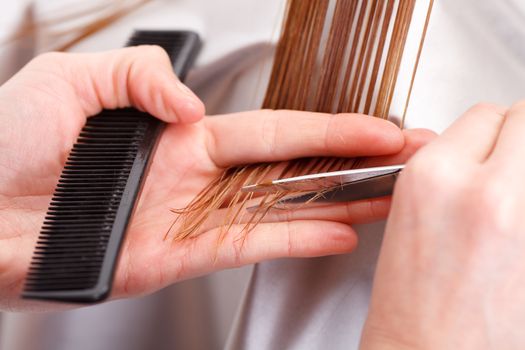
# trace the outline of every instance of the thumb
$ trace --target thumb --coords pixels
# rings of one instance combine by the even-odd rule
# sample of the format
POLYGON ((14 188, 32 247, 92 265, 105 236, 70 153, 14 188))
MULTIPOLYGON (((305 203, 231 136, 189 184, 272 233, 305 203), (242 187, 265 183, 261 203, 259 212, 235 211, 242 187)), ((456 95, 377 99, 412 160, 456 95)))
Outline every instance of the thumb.
POLYGON ((138 46, 99 53, 79 54, 57 54, 64 57, 64 65, 61 69, 66 80, 72 85, 86 115, 95 115, 103 109, 112 109, 132 106, 140 110, 145 111, 162 120, 169 122, 189 123, 198 121, 203 117, 205 112, 203 104, 194 93, 181 82, 174 74, 170 60, 166 52, 158 46, 138 46), (63 56, 72 56, 67 59, 63 56))

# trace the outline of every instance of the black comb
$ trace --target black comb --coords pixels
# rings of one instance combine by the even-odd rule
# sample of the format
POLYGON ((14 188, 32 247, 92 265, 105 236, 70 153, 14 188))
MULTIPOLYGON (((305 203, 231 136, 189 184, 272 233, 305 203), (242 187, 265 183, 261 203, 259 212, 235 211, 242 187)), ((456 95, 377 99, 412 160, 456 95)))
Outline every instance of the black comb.
MULTIPOLYGON (((130 108, 115 110, 105 110, 98 115, 88 119, 67 160, 57 186, 42 227, 32 259, 22 298, 69 302, 90 303, 101 301, 109 295, 120 249, 159 137, 165 124, 146 113, 130 108)), ((136 31, 126 46, 146 45, 160 45, 169 55, 176 74, 182 81, 193 63, 202 44, 197 33, 186 31, 136 31)))

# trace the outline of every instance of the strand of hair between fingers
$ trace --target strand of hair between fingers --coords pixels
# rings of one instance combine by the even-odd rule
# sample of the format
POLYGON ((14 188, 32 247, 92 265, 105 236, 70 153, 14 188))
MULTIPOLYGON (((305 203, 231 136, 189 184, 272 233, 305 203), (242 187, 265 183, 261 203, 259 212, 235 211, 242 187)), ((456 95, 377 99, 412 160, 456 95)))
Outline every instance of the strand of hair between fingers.
MULTIPOLYGON (((371 111, 374 116, 385 119, 389 117, 395 93, 410 29, 417 0, 322 0, 316 1, 288 0, 287 10, 276 52, 264 101, 263 108, 278 110, 288 109, 317 112, 360 113, 371 111)), ((200 217, 199 213, 208 215, 210 209, 202 206, 211 198, 221 206, 235 207, 244 199, 237 197, 230 201, 231 191, 245 184, 247 180, 258 180, 268 167, 282 169, 281 176, 291 177, 318 170, 325 172, 338 170, 360 164, 347 159, 311 157, 281 162, 230 168, 213 185, 206 188, 187 208, 186 212, 193 217, 200 217)), ((268 119, 261 130, 268 155, 278 160, 280 126, 275 117, 266 115, 268 119)), ((259 223, 277 199, 284 196, 287 192, 280 192, 271 198, 264 197, 265 204, 252 217, 259 223)), ((326 127, 324 139, 319 146, 327 149, 340 140, 329 138, 328 134, 333 132, 338 117, 333 117, 326 127)), ((197 223, 185 221, 182 232, 198 232, 198 225, 204 225, 204 219, 197 223)))

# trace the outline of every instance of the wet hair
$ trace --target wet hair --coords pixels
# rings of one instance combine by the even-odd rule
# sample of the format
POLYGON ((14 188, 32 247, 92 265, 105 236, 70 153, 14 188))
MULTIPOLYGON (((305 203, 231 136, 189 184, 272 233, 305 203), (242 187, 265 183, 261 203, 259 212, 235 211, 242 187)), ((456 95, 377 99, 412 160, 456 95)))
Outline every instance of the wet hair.
MULTIPOLYGON (((262 107, 268 109, 281 109, 333 113, 362 113, 388 120, 410 28, 417 0, 288 0, 281 36, 277 44, 271 75, 262 107)), ((324 158, 317 157, 283 162, 246 165, 227 169, 204 189, 186 208, 172 211, 180 215, 177 221, 176 240, 199 235, 199 230, 213 212, 219 209, 228 208, 223 224, 223 238, 229 227, 242 221, 246 223, 245 233, 249 232, 278 200, 292 193, 286 192, 260 196, 260 209, 252 214, 246 214, 245 205, 255 195, 238 192, 242 186, 267 180, 269 173, 280 178, 308 173, 341 170, 359 166, 360 159, 324 158)), ((402 119, 404 120, 433 4, 430 0, 425 24, 419 35, 419 48, 413 66, 411 84, 405 94, 406 104, 402 119)))

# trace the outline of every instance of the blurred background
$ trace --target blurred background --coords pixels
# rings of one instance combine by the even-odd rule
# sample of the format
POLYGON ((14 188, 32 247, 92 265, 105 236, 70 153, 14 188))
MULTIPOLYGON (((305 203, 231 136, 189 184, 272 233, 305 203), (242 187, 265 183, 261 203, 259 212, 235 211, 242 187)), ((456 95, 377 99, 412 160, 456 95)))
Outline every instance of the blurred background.
MULTIPOLYGON (((152 295, 138 299, 118 301, 73 311, 45 314, 0 314, 0 350, 50 349, 220 349, 228 345, 232 348, 268 348, 277 337, 295 337, 283 343, 295 348, 319 348, 329 340, 340 345, 332 348, 348 348, 358 343, 360 328, 365 317, 375 261, 381 241, 382 225, 359 227, 362 240, 358 252, 348 256, 310 260, 282 260, 258 265, 252 278, 252 267, 221 272, 202 278, 177 284, 152 295), (304 330, 293 334, 282 332, 282 325, 292 324, 299 319, 304 330), (289 278, 308 271, 308 278, 289 278), (327 305, 331 297, 337 304, 327 305), (284 301, 295 303, 293 309, 284 301), (254 318, 256 323, 243 323, 254 318), (305 298, 306 293, 316 298, 305 298)), ((45 51, 61 49, 74 52, 97 51, 122 47, 134 29, 194 29, 202 35, 205 45, 195 68, 188 77, 187 84, 205 101, 209 115, 259 108, 273 51, 272 45, 279 33, 285 0, 18 0, 3 2, 0 8, 0 83, 7 79, 34 56, 45 51)), ((407 127, 426 127, 440 132, 471 105, 483 101, 507 105, 525 96, 525 2, 521 0, 436 0, 426 44, 417 77, 407 119, 407 127)))

